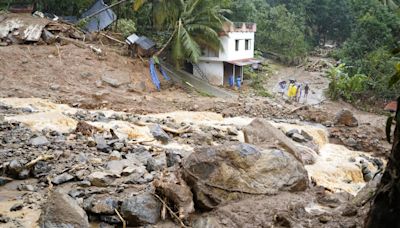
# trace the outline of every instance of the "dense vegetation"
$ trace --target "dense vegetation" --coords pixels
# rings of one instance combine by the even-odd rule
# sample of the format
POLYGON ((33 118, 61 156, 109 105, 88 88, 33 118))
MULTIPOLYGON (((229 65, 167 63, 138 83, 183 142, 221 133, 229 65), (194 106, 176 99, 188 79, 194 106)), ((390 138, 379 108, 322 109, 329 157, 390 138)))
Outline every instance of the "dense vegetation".
MULTIPOLYGON (((265 54, 272 54, 276 56, 283 62, 289 64, 296 64, 301 62, 311 50, 327 43, 336 45, 337 49, 331 56, 341 61, 341 66, 336 66, 329 71, 327 75, 332 78, 332 83, 329 93, 332 98, 342 98, 352 101, 361 98, 371 97, 375 98, 392 99, 400 89, 399 82, 394 83, 396 78, 400 78, 399 52, 400 44, 400 0, 240 0, 225 0, 221 1, 203 0, 136 0, 132 7, 132 0, 113 9, 122 20, 112 28, 126 36, 133 31, 149 36, 156 40, 160 48, 171 51, 173 58, 177 64, 186 58, 195 63, 200 53, 199 47, 206 46, 212 49, 218 48, 216 37, 224 16, 232 21, 256 22, 258 27, 256 49, 265 54), (388 85, 391 78, 394 85, 389 89, 388 85)), ((78 16, 94 1, 90 0, 72 0, 68 1, 46 0, 35 0, 38 10, 54 13, 58 15, 74 15, 78 16)), ((0 6, 4 6, 17 0, 7 0, 0 6)), ((103 0, 108 4, 117 2, 117 0, 103 0)))

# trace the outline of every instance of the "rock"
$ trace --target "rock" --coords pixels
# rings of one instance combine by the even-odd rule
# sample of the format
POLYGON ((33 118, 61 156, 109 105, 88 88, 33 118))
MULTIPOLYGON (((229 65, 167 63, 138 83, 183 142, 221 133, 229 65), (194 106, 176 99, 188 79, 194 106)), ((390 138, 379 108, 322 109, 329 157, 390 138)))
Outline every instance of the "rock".
POLYGON ((108 152, 112 149, 111 148, 107 143, 105 139, 101 136, 95 136, 96 148, 101 151, 104 152, 108 152))
POLYGON ((156 187, 157 191, 167 198, 168 202, 173 203, 174 207, 178 209, 179 217, 182 219, 186 218, 195 211, 193 199, 193 195, 189 187, 184 180, 182 180, 181 176, 174 173, 167 173, 160 179, 154 181, 153 185, 156 187))
POLYGON ((196 202, 199 207, 205 209, 214 209, 218 204, 256 194, 273 194, 279 191, 302 191, 306 189, 308 185, 308 176, 304 166, 291 155, 285 152, 274 149, 261 150, 253 146, 246 144, 228 144, 222 146, 198 148, 187 158, 183 162, 183 174, 185 180, 191 188, 195 196, 196 202))
POLYGON ((33 185, 29 185, 21 184, 22 185, 18 185, 18 187, 17 187, 19 191, 31 191, 31 192, 35 191, 35 189, 33 185))
POLYGON ((108 196, 102 196, 94 195, 84 200, 83 206, 86 212, 87 211, 97 214, 105 214, 114 215, 115 213, 115 209, 119 208, 118 207, 118 200, 108 196))
POLYGON ((52 179, 52 183, 57 185, 65 183, 70 181, 74 179, 74 176, 73 176, 68 173, 64 173, 59 175, 58 175, 52 179))
POLYGON ((177 164, 180 164, 182 159, 182 155, 179 153, 174 152, 176 151, 169 150, 167 151, 166 152, 166 157, 167 167, 171 167, 177 164))
POLYGON ((357 120, 352 112, 348 110, 344 109, 342 110, 336 114, 335 120, 335 124, 338 125, 342 125, 350 127, 357 127, 358 125, 358 120, 357 120))
POLYGON ((42 176, 46 176, 51 170, 52 169, 50 165, 46 162, 42 161, 39 161, 34 165, 32 173, 34 177, 38 178, 42 176))
POLYGON ((150 131, 153 136, 156 140, 160 141, 164 144, 167 144, 171 139, 169 135, 162 129, 160 125, 156 124, 155 124, 151 126, 150 127, 150 131))
POLYGON ((111 160, 121 160, 122 157, 120 152, 114 150, 110 155, 109 158, 111 160))
POLYGON ((352 203, 358 207, 360 207, 364 205, 370 200, 371 200, 373 196, 374 196, 377 189, 378 184, 381 182, 382 174, 378 174, 378 175, 366 184, 357 194, 353 200, 352 203))
POLYGON ((107 83, 108 84, 113 87, 117 88, 124 84, 124 82, 122 82, 115 78, 107 75, 103 75, 101 78, 103 82, 107 83))
MULTIPOLYGON (((108 224, 121 224, 122 223, 120 219, 117 215, 100 215, 99 218, 102 221, 108 223, 107 225, 108 225, 107 228, 110 227, 115 228, 118 226, 113 226, 108 224)), ((101 228, 101 223, 100 226, 101 228)))
POLYGON ((332 220, 332 217, 329 215, 322 215, 318 218, 320 222, 321 223, 325 224, 332 220))
POLYGON ((146 85, 144 81, 142 81, 138 83, 130 83, 128 86, 128 91, 130 92, 134 92, 141 93, 146 91, 147 90, 146 85))
POLYGON ((70 196, 73 198, 76 198, 74 199, 85 196, 85 191, 82 189, 73 189, 69 191, 68 194, 70 196))
POLYGON ((17 211, 22 209, 23 208, 23 204, 21 203, 16 203, 18 204, 14 204, 10 209, 10 211, 17 211))
POLYGON ((121 206, 121 212, 123 216, 127 221, 129 225, 133 226, 137 226, 149 224, 156 224, 160 219, 161 204, 159 200, 149 193, 144 193, 124 200, 121 206))
POLYGON ((33 146, 39 147, 49 145, 49 142, 45 136, 39 136, 34 138, 33 137, 30 141, 30 144, 33 146))
POLYGON ((305 141, 312 141, 313 139, 313 137, 305 131, 303 130, 302 129, 300 134, 307 140, 305 141))
POLYGON ((121 149, 125 146, 124 143, 120 142, 115 142, 113 145, 113 149, 117 151, 121 151, 121 149))
POLYGON ((300 134, 296 133, 295 132, 292 136, 293 141, 300 143, 306 142, 307 140, 300 134))
POLYGON ((88 176, 88 180, 89 180, 92 186, 101 187, 106 187, 110 185, 114 180, 114 176, 111 174, 103 172, 94 172, 88 176))
POLYGON ((88 218, 86 213, 78 204, 75 200, 66 194, 59 191, 53 191, 50 195, 46 203, 42 206, 42 211, 39 222, 39 227, 44 228, 65 227, 63 228, 75 227, 90 228, 88 218))
POLYGON ((347 217, 352 217, 357 215, 358 213, 357 209, 354 205, 348 204, 347 204, 343 210, 342 209, 341 215, 347 217))
POLYGON ((153 157, 149 159, 146 165, 146 168, 148 172, 156 171, 160 171, 167 167, 167 162, 165 153, 161 153, 157 156, 153 157))
POLYGON ((12 179, 7 177, 1 176, 0 177, 0 186, 3 186, 7 184, 8 183, 12 182, 14 180, 12 179))
POLYGON ((237 136, 239 134, 237 129, 234 127, 228 127, 227 130, 228 135, 235 136, 237 136))
POLYGON ((25 166, 21 164, 18 160, 12 160, 9 164, 7 168, 7 173, 13 177, 19 179, 27 179, 29 176, 30 172, 29 170, 25 168, 25 166))
POLYGON ((218 221, 215 217, 209 216, 205 216, 207 217, 200 217, 194 220, 194 221, 192 225, 193 228, 219 228, 223 227, 218 223, 218 221))
POLYGON ((300 134, 300 133, 298 129, 292 129, 290 130, 285 133, 286 135, 287 136, 291 138, 293 135, 294 134, 300 134))
POLYGON ((244 137, 246 143, 257 145, 262 147, 265 146, 269 147, 277 145, 281 147, 290 153, 298 160, 302 162, 301 155, 302 151, 294 144, 292 140, 288 139, 281 131, 276 128, 266 120, 257 118, 251 122, 251 124, 243 128, 244 137))

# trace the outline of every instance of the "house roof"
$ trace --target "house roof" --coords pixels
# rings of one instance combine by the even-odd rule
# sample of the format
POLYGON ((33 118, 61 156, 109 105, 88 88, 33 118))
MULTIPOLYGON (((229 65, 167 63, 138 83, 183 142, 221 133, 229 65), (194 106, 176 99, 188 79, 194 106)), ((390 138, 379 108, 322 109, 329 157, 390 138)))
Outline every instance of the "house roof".
POLYGON ((248 59, 244 59, 229 61, 227 61, 228 63, 239 66, 243 66, 257 64, 261 63, 261 60, 260 60, 253 58, 246 58, 248 59))
MULTIPOLYGON (((98 31, 102 30, 107 27, 114 22, 117 18, 115 14, 111 9, 107 9, 97 14, 89 19, 88 23, 85 28, 87 31, 91 32, 98 31)), ((82 18, 88 17, 89 16, 109 6, 102 1, 104 0, 97 0, 89 9, 89 10, 82 14, 82 18)))

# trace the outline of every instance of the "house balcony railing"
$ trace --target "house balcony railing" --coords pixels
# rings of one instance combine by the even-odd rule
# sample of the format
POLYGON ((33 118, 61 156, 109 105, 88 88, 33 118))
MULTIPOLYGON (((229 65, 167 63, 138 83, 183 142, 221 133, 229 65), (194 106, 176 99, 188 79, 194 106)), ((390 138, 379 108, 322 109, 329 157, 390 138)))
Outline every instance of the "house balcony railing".
POLYGON ((225 33, 232 32, 256 32, 256 23, 242 22, 228 22, 223 25, 223 30, 225 33))

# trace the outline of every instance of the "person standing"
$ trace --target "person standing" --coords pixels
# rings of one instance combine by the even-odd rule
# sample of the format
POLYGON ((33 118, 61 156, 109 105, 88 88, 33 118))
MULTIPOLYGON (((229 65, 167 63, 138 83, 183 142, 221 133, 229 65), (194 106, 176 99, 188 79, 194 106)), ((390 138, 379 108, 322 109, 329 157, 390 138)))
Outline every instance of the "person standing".
POLYGON ((280 93, 283 98, 285 92, 286 86, 286 81, 281 81, 280 83, 279 81, 278 87, 279 85, 278 91, 279 95, 280 93))
POLYGON ((308 95, 310 87, 309 89, 309 86, 307 82, 304 88, 304 98, 307 100, 308 95))

